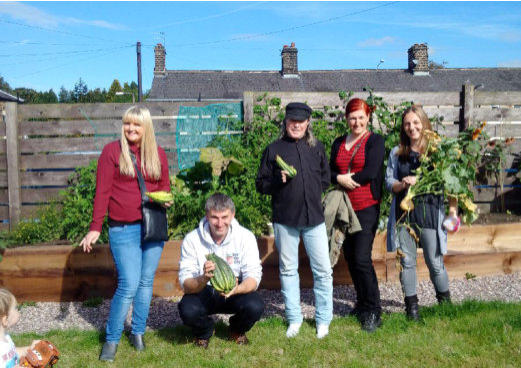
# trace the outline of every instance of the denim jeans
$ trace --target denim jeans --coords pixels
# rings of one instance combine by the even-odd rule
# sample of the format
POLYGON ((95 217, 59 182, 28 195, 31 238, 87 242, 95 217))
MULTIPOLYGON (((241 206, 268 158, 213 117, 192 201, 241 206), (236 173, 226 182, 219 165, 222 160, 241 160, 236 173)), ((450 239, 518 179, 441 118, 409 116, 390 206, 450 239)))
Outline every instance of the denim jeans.
POLYGON ((109 241, 111 251, 118 275, 117 287, 111 303, 110 311, 106 327, 106 342, 119 342, 130 305, 133 304, 131 329, 133 334, 144 334, 152 295, 154 277, 162 253, 164 242, 142 242, 141 224, 132 224, 128 225, 109 227, 109 241))
POLYGON ((285 314, 289 323, 300 323, 303 319, 300 304, 300 293, 298 267, 298 250, 301 235, 309 259, 314 281, 313 287, 316 311, 315 316, 316 324, 329 324, 332 319, 332 294, 333 290, 332 279, 332 270, 329 257, 329 249, 325 223, 311 227, 291 227, 274 222, 275 243, 279 254, 279 268, 282 293, 285 305, 285 314))
MULTIPOLYGON (((448 275, 444 263, 443 256, 438 245, 437 229, 421 229, 420 236, 420 244, 423 249, 425 262, 429 270, 430 278, 434 286, 437 293, 442 293, 449 290, 449 286, 448 275)), ((400 273, 400 279, 403 291, 405 296, 412 296, 417 294, 416 288, 417 284, 417 277, 416 273, 417 263, 417 247, 416 243, 405 228, 400 227, 397 232, 399 247, 403 252, 404 256, 401 259, 402 270, 400 273)))

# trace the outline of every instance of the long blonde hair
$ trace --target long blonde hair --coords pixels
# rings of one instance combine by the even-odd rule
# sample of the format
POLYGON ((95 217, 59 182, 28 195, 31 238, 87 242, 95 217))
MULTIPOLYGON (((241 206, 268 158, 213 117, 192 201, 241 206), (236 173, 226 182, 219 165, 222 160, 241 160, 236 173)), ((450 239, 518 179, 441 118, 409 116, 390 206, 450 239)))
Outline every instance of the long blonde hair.
MULTIPOLYGON (((140 151, 141 171, 144 176, 157 180, 161 179, 161 163, 159 159, 158 150, 152 121, 150 112, 146 107, 140 106, 132 106, 123 114, 122 122, 128 122, 141 125, 143 128, 143 134, 140 145, 140 151)), ((135 173, 134 166, 131 159, 129 145, 124 133, 124 126, 122 123, 121 134, 121 153, 119 158, 120 174, 135 177, 135 173)))
POLYGON ((4 288, 0 288, 0 318, 3 318, 4 316, 8 316, 9 312, 13 306, 14 305, 16 304, 16 299, 14 295, 8 290, 4 288))

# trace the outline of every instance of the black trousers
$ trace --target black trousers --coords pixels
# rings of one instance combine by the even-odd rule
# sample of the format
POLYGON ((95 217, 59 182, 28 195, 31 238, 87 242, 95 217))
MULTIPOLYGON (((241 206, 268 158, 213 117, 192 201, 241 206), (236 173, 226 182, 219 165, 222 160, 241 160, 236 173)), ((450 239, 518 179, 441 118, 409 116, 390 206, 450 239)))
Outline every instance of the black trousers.
POLYGON ((346 234, 343 246, 343 251, 354 285, 356 291, 357 301, 356 305, 358 310, 362 312, 372 312, 381 313, 381 304, 377 277, 371 260, 372 247, 375 235, 378 225, 380 209, 378 204, 356 212, 362 230, 354 234, 346 234))
POLYGON ((192 328, 194 336, 201 339, 208 339, 212 336, 214 329, 214 322, 210 315, 218 313, 229 314, 234 314, 230 319, 230 330, 239 334, 243 334, 250 330, 253 326, 260 318, 264 310, 264 302, 257 292, 234 295, 226 299, 222 296, 210 286, 206 286, 202 291, 197 294, 185 294, 180 302, 178 306, 181 318, 184 324, 192 328))

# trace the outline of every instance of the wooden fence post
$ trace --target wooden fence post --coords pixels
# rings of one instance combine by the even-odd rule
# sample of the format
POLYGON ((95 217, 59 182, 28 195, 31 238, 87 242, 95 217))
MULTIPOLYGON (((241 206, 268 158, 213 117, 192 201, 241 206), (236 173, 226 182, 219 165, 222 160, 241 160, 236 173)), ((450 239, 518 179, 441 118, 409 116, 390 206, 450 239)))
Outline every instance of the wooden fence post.
POLYGON ((472 125, 473 121, 474 109, 474 93, 475 87, 468 80, 463 86, 463 99, 462 103, 463 113, 462 120, 460 117, 460 123, 459 130, 463 131, 472 125))
POLYGON ((6 116, 6 147, 7 165, 8 187, 9 215, 9 229, 12 230, 15 225, 19 222, 21 214, 21 192, 19 164, 20 153, 19 148, 18 123, 17 108, 17 102, 7 102, 5 106, 6 116))
POLYGON ((243 115, 244 119, 245 127, 250 124, 253 120, 253 92, 244 92, 243 97, 243 115))

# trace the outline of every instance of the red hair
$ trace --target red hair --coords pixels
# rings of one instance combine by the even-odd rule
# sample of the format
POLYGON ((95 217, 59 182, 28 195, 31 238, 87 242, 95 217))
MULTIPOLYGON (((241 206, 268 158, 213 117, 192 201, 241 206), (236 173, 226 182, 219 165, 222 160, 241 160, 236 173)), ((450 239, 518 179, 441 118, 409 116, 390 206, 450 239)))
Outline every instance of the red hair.
POLYGON ((346 111, 345 112, 346 116, 350 113, 355 111, 362 110, 364 111, 367 116, 371 116, 372 111, 371 107, 367 104, 365 100, 358 98, 352 98, 348 103, 346 107, 346 111))

